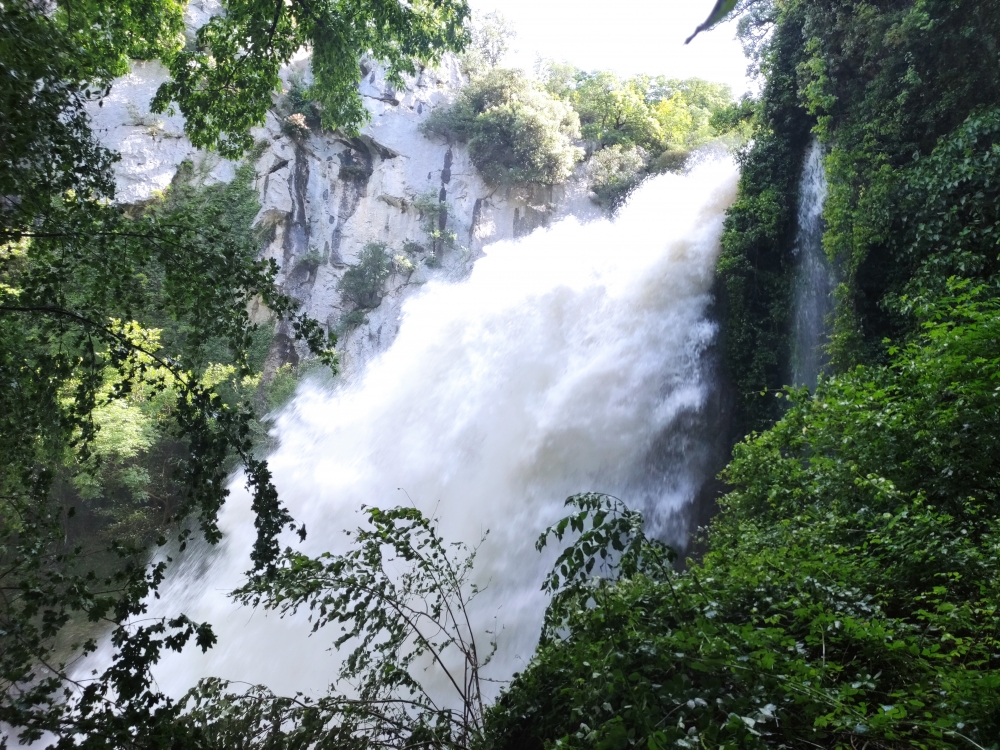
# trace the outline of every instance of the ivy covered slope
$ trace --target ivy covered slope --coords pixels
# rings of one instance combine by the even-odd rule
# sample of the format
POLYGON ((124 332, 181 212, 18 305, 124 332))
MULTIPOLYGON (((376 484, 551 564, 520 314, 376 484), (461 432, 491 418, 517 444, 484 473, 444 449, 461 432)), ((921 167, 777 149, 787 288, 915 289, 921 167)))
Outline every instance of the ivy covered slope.
POLYGON ((740 427, 751 434, 738 444, 723 477, 731 487, 706 535, 707 554, 680 571, 664 563, 666 553, 607 501, 577 500, 580 540, 564 555, 539 652, 496 704, 487 723, 491 747, 694 748, 1000 748, 1000 407, 1000 109, 1000 14, 986 2, 867 3, 794 0, 745 6, 745 38, 762 40, 757 52, 766 84, 758 101, 744 103, 731 114, 751 121, 755 135, 743 163, 740 197, 730 213, 719 270, 729 371, 740 398, 740 427), (834 372, 813 392, 781 388, 787 379, 792 236, 801 159, 814 132, 828 148, 825 246, 841 277, 831 345, 834 372), (617 555, 628 565, 606 567, 617 555))
POLYGON ((1000 18, 993 4, 986 1, 862 3, 822 0, 815 2, 752 2, 741 20, 745 43, 754 51, 765 82, 759 102, 745 102, 735 114, 751 120, 754 144, 742 157, 741 195, 730 213, 719 270, 724 308, 727 364, 739 401, 742 432, 769 425, 782 410, 773 396, 760 393, 782 387, 789 376, 789 340, 796 188, 806 144, 815 132, 825 145, 829 192, 825 210, 825 247, 841 278, 831 351, 836 368, 843 370, 857 363, 886 360, 885 337, 900 341, 916 329, 912 300, 925 294, 937 295, 950 274, 989 280, 998 270, 992 225, 996 195, 993 149, 1000 82, 1000 18))

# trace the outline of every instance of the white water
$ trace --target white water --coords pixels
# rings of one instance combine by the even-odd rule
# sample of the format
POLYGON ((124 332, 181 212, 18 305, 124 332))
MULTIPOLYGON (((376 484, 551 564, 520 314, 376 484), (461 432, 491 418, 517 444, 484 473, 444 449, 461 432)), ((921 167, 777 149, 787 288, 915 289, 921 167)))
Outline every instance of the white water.
MULTIPOLYGON (((445 538, 476 542, 486 528, 491 532, 477 559, 480 580, 491 583, 476 612, 478 624, 503 626, 493 677, 503 678, 524 665, 536 643, 545 602, 538 585, 550 561, 532 548, 541 529, 561 516, 566 495, 587 490, 608 491, 647 511, 653 530, 667 537, 680 535, 677 516, 707 477, 698 417, 713 386, 705 375, 705 352, 716 331, 705 315, 725 210, 735 196, 737 169, 727 160, 704 163, 687 176, 661 175, 641 188, 616 220, 580 224, 570 219, 520 240, 492 245, 465 282, 431 283, 405 304, 399 337, 354 383, 335 389, 307 381, 276 423, 281 445, 269 461, 282 499, 308 531, 305 552, 343 548, 343 529, 361 524, 361 504, 389 507, 410 502, 439 518, 445 538)), ((227 537, 219 550, 194 552, 170 577, 152 614, 184 613, 213 624, 220 643, 205 656, 192 649, 168 657, 155 671, 160 687, 175 696, 206 675, 266 684, 280 693, 323 690, 334 677, 338 661, 328 649, 336 634, 309 636, 306 624, 235 607, 225 593, 241 582, 254 532, 246 494, 238 480, 220 521, 227 537)))
POLYGON ((818 141, 814 140, 807 151, 799 186, 799 201, 795 253, 797 269, 793 290, 794 298, 794 330, 792 340, 792 383, 814 388, 827 359, 824 349, 828 335, 827 319, 833 310, 834 281, 822 242, 824 228, 823 211, 827 190, 827 184, 823 162, 823 150, 818 141))

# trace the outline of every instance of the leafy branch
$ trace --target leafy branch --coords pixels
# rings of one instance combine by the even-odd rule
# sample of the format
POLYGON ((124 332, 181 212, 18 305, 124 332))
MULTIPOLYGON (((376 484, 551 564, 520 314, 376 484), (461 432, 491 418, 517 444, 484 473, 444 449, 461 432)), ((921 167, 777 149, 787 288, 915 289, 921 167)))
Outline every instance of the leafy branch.
POLYGON ((336 649, 351 644, 338 673, 338 682, 324 698, 276 696, 260 685, 241 693, 230 693, 230 682, 205 681, 185 699, 194 708, 189 720, 217 736, 255 738, 256 746, 269 747, 280 742, 300 746, 363 748, 408 748, 413 746, 467 748, 482 735, 485 710, 482 672, 496 651, 495 634, 487 631, 490 640, 484 651, 474 631, 468 608, 481 590, 471 579, 476 550, 460 543, 447 544, 437 533, 431 520, 413 508, 365 509, 369 526, 348 534, 354 544, 346 554, 327 553, 314 558, 286 549, 278 567, 271 575, 258 575, 232 594, 238 602, 277 611, 284 617, 306 610, 314 633, 329 625, 339 625, 342 633, 333 641, 336 649), (415 670, 431 669, 445 677, 447 688, 444 695, 435 694, 413 674, 415 670))

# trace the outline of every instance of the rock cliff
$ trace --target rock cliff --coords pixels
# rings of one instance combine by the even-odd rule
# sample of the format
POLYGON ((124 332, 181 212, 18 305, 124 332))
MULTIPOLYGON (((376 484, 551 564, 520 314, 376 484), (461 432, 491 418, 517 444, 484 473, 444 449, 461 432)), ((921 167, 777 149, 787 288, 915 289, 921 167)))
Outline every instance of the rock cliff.
MULTIPOLYGON (((367 322, 342 336, 345 372, 349 372, 393 340, 404 296, 437 275, 460 277, 488 243, 524 235, 570 212, 583 218, 597 214, 580 179, 558 186, 494 187, 481 180, 463 145, 425 137, 418 128, 434 107, 450 101, 464 82, 459 62, 451 56, 438 67, 423 70, 400 91, 391 87, 377 63, 363 62, 361 89, 372 118, 355 138, 342 133, 290 128, 276 109, 255 133, 259 146, 255 169, 261 209, 256 221, 265 233, 262 254, 279 262, 281 287, 301 302, 304 310, 332 330, 350 309, 337 290, 339 280, 368 243, 384 243, 395 261, 381 305, 367 315, 367 322), (452 243, 433 242, 427 235, 434 228, 455 236, 452 243), (438 200, 445 206, 436 216, 428 216, 421 206, 438 200)), ((116 167, 119 200, 126 203, 141 201, 169 185, 182 162, 191 161, 198 179, 206 184, 233 179, 236 166, 212 153, 198 151, 184 135, 181 115, 150 115, 149 102, 168 72, 157 62, 137 62, 129 75, 117 81, 102 106, 93 108, 94 129, 103 142, 123 156, 116 167)), ((297 360, 300 354, 285 331, 278 330, 266 369, 297 360)), ((305 54, 285 68, 283 79, 309 80, 309 58, 305 54)), ((210 13, 209 0, 189 8, 189 16, 210 13)))

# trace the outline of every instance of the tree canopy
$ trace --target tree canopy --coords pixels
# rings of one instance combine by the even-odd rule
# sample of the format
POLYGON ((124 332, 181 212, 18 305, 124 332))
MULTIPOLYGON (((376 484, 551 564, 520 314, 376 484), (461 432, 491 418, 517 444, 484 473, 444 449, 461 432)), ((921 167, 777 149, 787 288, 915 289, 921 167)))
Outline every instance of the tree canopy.
POLYGON ((435 110, 422 127, 427 134, 441 135, 467 142, 472 161, 486 180, 494 184, 533 182, 549 184, 563 182, 570 174, 583 152, 571 143, 579 134, 579 119, 572 107, 547 93, 518 70, 494 68, 464 86, 453 105, 435 110))
POLYGON ((173 75, 156 96, 156 107, 179 106, 191 141, 237 159, 252 149, 251 126, 261 123, 277 89, 279 68, 304 45, 313 48, 317 96, 326 125, 355 129, 366 116, 357 88, 362 55, 383 59, 394 79, 463 46, 466 3, 446 0, 408 3, 225 2, 220 13, 185 43, 183 3, 176 0, 125 0, 116 3, 13 0, 0 6, 0 311, 0 569, 0 683, 0 721, 31 741, 46 732, 61 746, 176 746, 170 722, 178 707, 160 694, 147 671, 165 649, 179 649, 193 639, 204 649, 215 641, 209 625, 186 619, 136 622, 165 574, 167 559, 149 565, 145 545, 175 535, 182 546, 193 533, 218 541, 217 512, 228 496, 227 477, 239 465, 253 496, 258 535, 252 558, 259 574, 275 569, 276 534, 293 522, 279 501, 266 464, 254 453, 256 348, 265 330, 249 316, 250 303, 261 303, 292 329, 317 358, 334 366, 333 339, 275 286, 276 264, 258 259, 262 239, 251 225, 257 208, 252 165, 244 164, 231 185, 200 186, 183 167, 166 193, 138 206, 116 205, 113 165, 119 156, 102 146, 91 131, 87 108, 98 104, 134 59, 163 59, 173 75), (66 654, 95 648, 87 621, 112 627, 113 663, 104 673, 73 683, 63 663, 66 654), (162 471, 155 483, 147 467, 154 460, 162 471), (70 649, 73 631, 85 633, 70 649))
POLYGON ((469 11, 465 0, 416 0, 404 4, 393 0, 347 0, 339 3, 272 0, 231 0, 225 4, 226 13, 215 16, 197 31, 194 46, 177 50, 166 58, 173 79, 162 86, 153 101, 153 112, 163 112, 175 101, 185 117, 185 130, 195 145, 219 150, 225 157, 244 153, 252 144, 251 128, 262 124, 267 110, 272 106, 271 95, 280 88, 279 69, 300 49, 308 45, 315 82, 311 95, 318 101, 323 126, 353 132, 369 118, 358 88, 361 76, 359 61, 365 55, 385 63, 388 81, 402 87, 402 74, 414 74, 418 65, 437 63, 444 51, 461 49, 466 42, 469 11))

